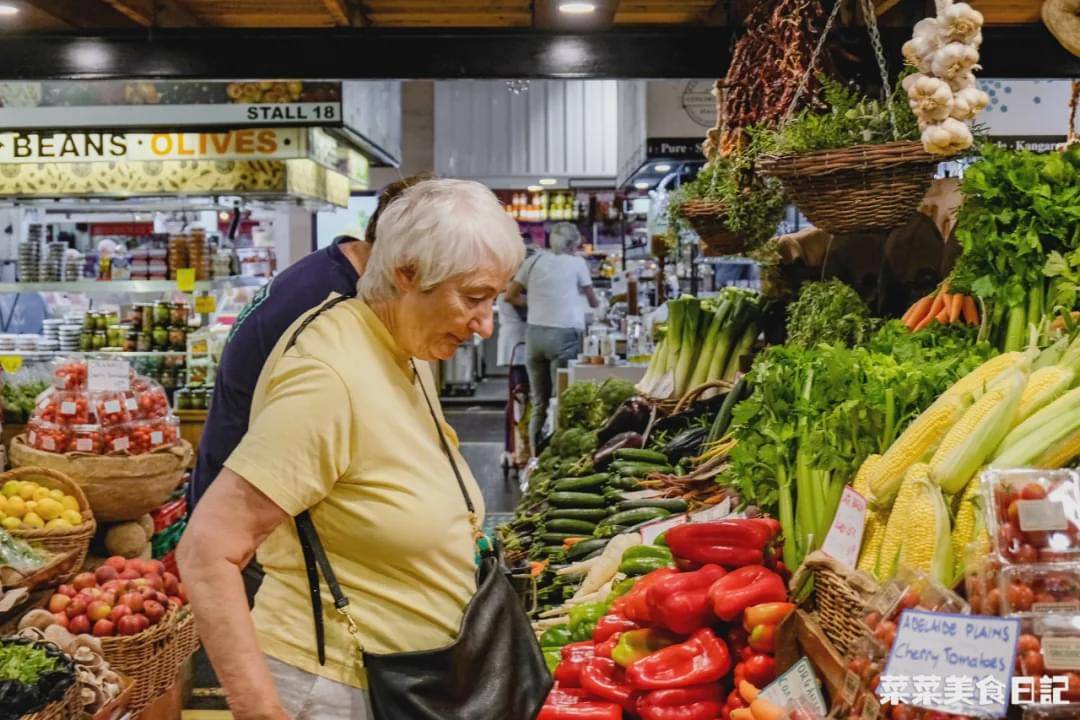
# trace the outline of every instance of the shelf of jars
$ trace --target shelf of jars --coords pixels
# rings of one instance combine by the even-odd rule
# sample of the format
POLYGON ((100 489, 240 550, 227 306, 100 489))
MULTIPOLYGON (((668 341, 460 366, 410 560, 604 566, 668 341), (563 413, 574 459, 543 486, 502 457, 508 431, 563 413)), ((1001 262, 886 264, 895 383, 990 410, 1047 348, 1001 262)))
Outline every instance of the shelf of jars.
MULTIPOLYGON (((31 282, 0 282, 0 293, 41 292, 107 293, 162 293, 180 290, 176 280, 80 280, 74 281, 31 282)), ((268 281, 265 277, 230 276, 206 281, 196 281, 193 288, 198 293, 235 287, 258 286, 268 281)))

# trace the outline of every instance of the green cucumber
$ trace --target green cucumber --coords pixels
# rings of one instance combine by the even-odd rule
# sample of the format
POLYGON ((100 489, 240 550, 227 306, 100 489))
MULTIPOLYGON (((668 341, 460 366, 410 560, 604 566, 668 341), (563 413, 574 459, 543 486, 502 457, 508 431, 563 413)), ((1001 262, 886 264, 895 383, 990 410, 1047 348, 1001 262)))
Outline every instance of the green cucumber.
POLYGON ((570 477, 561 479, 555 482, 553 486, 553 491, 560 492, 589 491, 600 487, 607 481, 609 476, 605 473, 601 473, 579 477, 570 477))
POLYGON ((636 477, 642 477, 654 472, 665 473, 670 473, 675 469, 669 463, 664 465, 652 463, 624 461, 614 461, 610 466, 612 470, 622 475, 628 475, 636 477))
POLYGON ((602 551, 610 540, 607 538, 591 538, 574 544, 566 554, 567 561, 575 561, 590 555, 595 552, 602 551))
POLYGON ((603 508, 607 506, 607 500, 600 494, 576 492, 553 492, 548 497, 548 502, 555 507, 572 508, 603 508))
POLYGON ((545 514, 548 521, 556 519, 564 519, 581 520, 593 522, 598 522, 608 516, 610 513, 607 508, 559 508, 550 510, 545 514))
POLYGON ((591 535, 595 529, 597 523, 576 519, 566 519, 560 518, 545 521, 545 530, 550 533, 580 533, 584 535, 591 535))
POLYGON ((617 461, 621 461, 638 462, 665 465, 669 464, 669 459, 662 453, 652 450, 632 448, 624 448, 615 451, 614 456, 617 461))
POLYGON ((589 534, 577 533, 569 533, 549 532, 539 536, 541 541, 547 546, 562 546, 566 540, 573 538, 587 537, 589 534))
POLYGON ((610 538, 623 533, 629 529, 629 525, 599 525, 594 532, 594 537, 599 538, 610 538))
POLYGON ((607 487, 610 489, 623 490, 636 490, 639 486, 639 479, 637 478, 625 475, 616 475, 608 483, 607 487))
POLYGON ((680 498, 649 498, 645 499, 626 500, 619 503, 616 509, 621 512, 635 509, 655 507, 665 509, 672 513, 685 513, 688 509, 688 503, 684 500, 680 498))
POLYGON ((624 525, 625 526, 633 526, 641 523, 666 517, 670 515, 671 511, 658 507, 646 507, 622 511, 610 516, 600 523, 599 527, 624 525))

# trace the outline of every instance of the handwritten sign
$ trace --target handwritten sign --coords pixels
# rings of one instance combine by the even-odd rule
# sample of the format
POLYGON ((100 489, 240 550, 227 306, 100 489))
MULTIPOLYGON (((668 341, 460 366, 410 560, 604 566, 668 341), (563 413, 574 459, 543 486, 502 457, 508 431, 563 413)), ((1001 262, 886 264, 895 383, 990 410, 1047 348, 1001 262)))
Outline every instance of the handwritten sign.
POLYGON ((176 277, 177 289, 182 292, 193 292, 195 288, 196 277, 194 268, 178 268, 176 277))
POLYGON ((212 295, 201 295, 196 297, 194 302, 195 312, 199 314, 209 314, 216 311, 216 298, 212 295))
POLYGON ((850 567, 856 567, 864 530, 867 507, 866 499, 850 487, 845 487, 831 526, 821 549, 832 557, 850 567))
POLYGON ((991 714, 1000 718, 1006 714, 1011 692, 1011 680, 1020 628, 1020 619, 936 613, 906 609, 901 615, 897 634, 878 688, 878 697, 886 704, 906 703, 924 709, 957 714, 991 714))
POLYGON ((806 706, 821 716, 827 715, 828 711, 813 668, 809 660, 803 657, 759 694, 782 708, 791 709, 800 706, 806 706))
MULTIPOLYGON (((126 360, 88 360, 87 365, 87 388, 93 392, 120 392, 130 390, 130 368, 126 360)), ((115 411, 106 409, 107 412, 120 412, 118 401, 115 411)))
POLYGON ((688 517, 685 513, 671 517, 668 517, 654 521, 644 525, 639 528, 642 538, 644 544, 653 544, 657 537, 674 527, 684 524, 688 522, 688 517))

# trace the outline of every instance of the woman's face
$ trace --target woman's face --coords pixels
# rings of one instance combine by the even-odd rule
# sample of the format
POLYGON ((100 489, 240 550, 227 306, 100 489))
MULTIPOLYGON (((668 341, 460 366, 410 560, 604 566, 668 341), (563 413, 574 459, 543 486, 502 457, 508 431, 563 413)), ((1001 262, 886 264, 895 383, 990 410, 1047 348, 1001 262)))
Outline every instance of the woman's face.
POLYGON ((409 355, 425 360, 448 359, 453 356, 458 346, 476 334, 488 339, 493 333, 493 307, 496 296, 504 290, 511 277, 500 269, 485 265, 475 272, 448 280, 425 292, 408 280, 404 284, 398 311, 398 341, 409 355))

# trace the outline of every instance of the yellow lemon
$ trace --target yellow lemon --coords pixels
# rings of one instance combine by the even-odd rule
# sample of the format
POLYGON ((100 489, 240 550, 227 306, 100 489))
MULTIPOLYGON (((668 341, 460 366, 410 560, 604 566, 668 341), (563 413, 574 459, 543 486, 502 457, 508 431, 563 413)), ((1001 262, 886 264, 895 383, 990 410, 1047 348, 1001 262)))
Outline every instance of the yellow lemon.
POLYGON ((27 500, 24 505, 27 512, 37 512, 38 506, 38 502, 35 500, 27 500))
POLYGON ((5 513, 7 508, 8 500, 7 496, 0 494, 0 512, 5 513))
POLYGON ((49 521, 59 518, 64 509, 61 503, 51 498, 47 497, 38 502, 37 512, 44 520, 49 521))
POLYGON ((65 494, 62 490, 58 489, 53 489, 49 491, 49 497, 59 502, 62 501, 65 496, 65 494))
POLYGON ((38 487, 34 482, 24 482, 20 488, 19 494, 22 499, 27 501, 34 500, 35 493, 38 487))
POLYGON ((15 517, 5 517, 0 523, 0 525, 6 530, 15 530, 20 528, 22 523, 20 519, 15 517))
POLYGON ((61 501, 62 506, 68 510, 80 511, 78 500, 74 497, 70 495, 64 495, 61 501))
POLYGON ((14 480, 6 481, 0 491, 5 497, 11 497, 19 494, 19 491, 21 487, 21 482, 14 480))
POLYGON ((61 518, 57 518, 47 522, 45 525, 45 530, 69 530, 73 527, 67 521, 61 518))
POLYGON ((8 499, 6 512, 9 516, 17 519, 22 518, 27 511, 26 509, 25 502, 22 498, 16 495, 8 499))
POLYGON ((64 510, 61 515, 60 518, 66 521, 70 526, 75 527, 81 525, 83 522, 82 514, 75 510, 64 510))
POLYGON ((38 487, 34 492, 34 498, 32 499, 39 501, 46 498, 50 498, 50 492, 49 488, 43 487, 38 487))
POLYGON ((23 525, 28 528, 33 529, 40 529, 44 527, 45 523, 43 519, 40 516, 33 512, 28 512, 23 518, 23 525))

